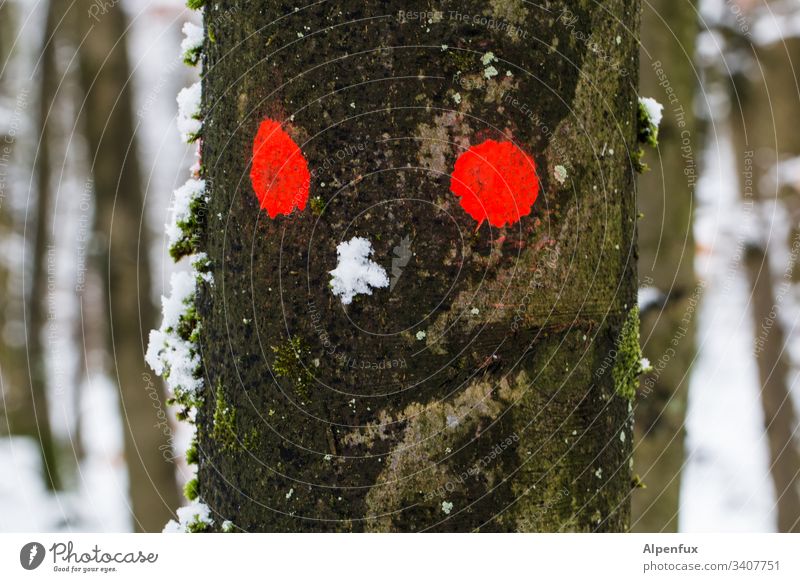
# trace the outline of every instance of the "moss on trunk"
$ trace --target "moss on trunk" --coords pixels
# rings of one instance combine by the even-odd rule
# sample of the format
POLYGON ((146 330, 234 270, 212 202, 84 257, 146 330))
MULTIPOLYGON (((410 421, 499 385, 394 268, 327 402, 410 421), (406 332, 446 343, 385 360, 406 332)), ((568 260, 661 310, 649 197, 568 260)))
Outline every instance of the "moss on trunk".
POLYGON ((636 151, 637 1, 619 0, 603 4, 551 2, 547 7, 511 2, 446 2, 421 18, 412 13, 432 10, 427 3, 340 1, 300 9, 284 2, 212 3, 205 11, 202 161, 210 196, 208 221, 201 245, 211 260, 215 285, 202 287, 197 303, 208 392, 198 412, 199 493, 215 514, 247 531, 444 531, 625 530, 629 516, 631 434, 630 393, 619 394, 612 372, 624 325, 635 305, 635 206, 631 152, 636 151), (449 191, 449 176, 459 152, 486 139, 512 140, 536 160, 541 190, 530 216, 502 230, 474 223, 449 191), (312 209, 272 219, 260 211, 248 178, 252 142, 258 123, 266 117, 282 121, 310 164, 312 209), (327 287, 338 243, 359 234, 373 242, 374 258, 390 273, 393 251, 407 238, 412 255, 391 287, 343 306, 327 287), (235 412, 236 448, 215 429, 220 399, 235 412))

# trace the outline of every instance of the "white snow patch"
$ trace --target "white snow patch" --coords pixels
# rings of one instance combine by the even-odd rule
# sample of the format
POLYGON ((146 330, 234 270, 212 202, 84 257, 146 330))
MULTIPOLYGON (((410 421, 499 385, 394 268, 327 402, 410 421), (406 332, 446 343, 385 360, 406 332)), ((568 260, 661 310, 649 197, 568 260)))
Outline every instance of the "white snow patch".
POLYGON ((202 125, 199 118, 200 114, 201 98, 201 85, 199 81, 189 87, 182 89, 178 94, 176 99, 178 106, 177 126, 182 140, 188 143, 192 141, 199 132, 202 125))
POLYGON ((638 101, 644 108, 651 123, 657 128, 659 126, 662 119, 663 111, 663 105, 654 99, 649 97, 639 97, 638 101))
POLYGON ((185 22, 182 29, 184 37, 181 43, 181 48, 182 58, 186 59, 192 56, 193 53, 203 47, 203 28, 191 22, 185 22))
POLYGON ((638 306, 641 312, 653 307, 662 306, 666 298, 663 292, 658 288, 651 286, 640 287, 638 291, 638 306))
POLYGON ((800 14, 796 10, 796 6, 792 2, 788 2, 780 9, 770 9, 769 11, 761 10, 761 16, 756 19, 753 28, 753 38, 756 44, 764 46, 794 38, 800 37, 800 14))
POLYGON ((694 233, 698 246, 710 249, 697 261, 698 277, 706 283, 697 318, 697 359, 692 367, 686 421, 686 460, 681 476, 679 532, 775 532, 777 525, 775 506, 776 495, 770 471, 769 449, 764 432, 764 417, 760 398, 758 372, 753 350, 754 326, 750 309, 750 288, 737 257, 742 244, 749 240, 753 213, 746 211, 738 192, 736 161, 729 128, 723 125, 716 138, 708 137, 709 147, 703 157, 708 164, 697 185, 697 213, 694 223, 694 233))
POLYGON ((372 287, 377 288, 389 286, 389 279, 384 268, 368 258, 373 252, 371 244, 368 240, 362 237, 354 237, 350 241, 342 242, 337 247, 338 263, 336 269, 330 271, 332 278, 330 283, 334 295, 340 296, 342 303, 346 305, 351 303, 354 296, 358 294, 372 294, 372 287))
POLYGON ((170 520, 163 529, 163 533, 184 533, 188 531, 188 527, 192 524, 201 523, 212 525, 214 520, 211 517, 210 510, 206 504, 200 501, 195 501, 189 505, 182 507, 177 510, 178 521, 170 520))
POLYGON ((208 268, 209 264, 209 260, 206 253, 200 252, 190 256, 192 266, 195 271, 194 275, 212 286, 214 283, 213 275, 208 268))
POLYGON ((173 203, 171 207, 171 218, 169 223, 165 225, 169 247, 173 246, 180 241, 184 232, 183 226, 187 224, 190 218, 192 203, 196 201, 202 197, 205 191, 205 181, 191 178, 174 192, 174 196, 173 203))
POLYGON ((441 505, 441 509, 445 514, 449 515, 452 510, 454 506, 452 502, 447 501, 443 501, 441 505))
POLYGON ((162 376, 174 394, 182 393, 196 394, 202 386, 202 378, 196 377, 200 363, 200 357, 193 343, 182 338, 177 331, 182 317, 193 302, 196 288, 197 273, 193 270, 174 272, 171 277, 171 293, 169 297, 161 296, 163 320, 160 329, 150 331, 149 343, 145 359, 157 375, 162 376))

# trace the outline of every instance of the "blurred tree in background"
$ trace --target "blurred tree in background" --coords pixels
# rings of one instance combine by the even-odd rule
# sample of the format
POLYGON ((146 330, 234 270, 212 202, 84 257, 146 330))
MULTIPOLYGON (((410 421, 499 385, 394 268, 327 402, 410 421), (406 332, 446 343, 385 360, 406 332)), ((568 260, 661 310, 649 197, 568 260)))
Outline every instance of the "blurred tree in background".
POLYGON ((797 168, 800 163, 800 132, 798 128, 800 93, 797 68, 800 61, 800 38, 795 34, 775 34, 779 31, 789 32, 788 20, 796 17, 797 3, 768 1, 757 4, 740 0, 734 3, 746 20, 728 18, 717 29, 727 54, 722 73, 729 82, 730 120, 745 220, 743 227, 745 238, 744 268, 750 285, 754 336, 752 344, 757 365, 771 473, 774 484, 777 507, 778 532, 800 532, 800 442, 797 438, 798 422, 791 393, 790 357, 786 324, 796 328, 797 314, 790 312, 792 287, 800 278, 798 266, 800 203, 797 168), (760 35, 745 23, 762 23, 760 35))
POLYGON ((694 180, 684 175, 685 162, 681 145, 688 135, 694 150, 699 151, 702 143, 695 128, 694 103, 698 80, 693 62, 698 23, 694 0, 653 0, 643 5, 640 65, 640 95, 654 98, 665 106, 658 136, 658 148, 643 158, 650 168, 638 180, 638 203, 642 216, 639 232, 639 283, 644 288, 641 315, 643 355, 649 359, 654 369, 643 376, 635 407, 635 430, 634 467, 645 487, 635 491, 632 498, 632 530, 641 532, 677 531, 681 468, 684 462, 684 425, 691 364, 695 354, 694 337, 695 322, 690 307, 697 302, 692 224, 694 180), (666 354, 671 357, 666 365, 659 363, 666 354))
POLYGON ((118 387, 125 440, 125 452, 133 517, 137 531, 160 531, 178 504, 178 491, 174 465, 162 455, 163 448, 172 446, 168 436, 160 427, 161 423, 148 390, 155 390, 160 402, 167 402, 161 382, 150 383, 143 380, 149 373, 144 361, 147 334, 156 323, 156 310, 152 302, 149 230, 145 226, 144 198, 136 146, 131 75, 127 51, 127 19, 121 4, 111 6, 97 24, 89 15, 93 0, 78 0, 70 16, 74 43, 78 46, 79 82, 84 96, 79 110, 89 149, 94 190, 94 236, 103 242, 101 252, 95 265, 101 274, 104 288, 107 347, 113 366, 108 372, 118 387))

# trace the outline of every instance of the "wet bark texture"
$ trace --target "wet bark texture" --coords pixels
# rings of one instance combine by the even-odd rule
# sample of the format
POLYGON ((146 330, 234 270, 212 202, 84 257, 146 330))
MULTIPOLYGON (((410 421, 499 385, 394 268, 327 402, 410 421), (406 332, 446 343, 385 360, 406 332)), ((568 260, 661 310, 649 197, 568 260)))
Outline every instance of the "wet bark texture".
POLYGON ((109 372, 119 389, 121 417, 123 421, 125 452, 134 525, 138 531, 161 531, 178 502, 178 491, 173 464, 162 453, 171 449, 170 433, 158 415, 153 394, 164 404, 166 397, 161 383, 152 378, 144 362, 145 338, 156 322, 156 312, 151 300, 150 266, 148 256, 150 244, 144 224, 144 200, 136 152, 130 68, 126 51, 126 18, 121 6, 115 5, 101 16, 102 22, 98 24, 89 15, 92 0, 79 0, 71 14, 79 46, 79 80, 85 99, 80 108, 89 148, 95 196, 95 214, 94 235, 102 248, 97 265, 104 285, 105 311, 108 322, 107 345, 114 366, 109 372))
POLYGON ((621 531, 629 519, 631 432, 630 398, 639 354, 622 330, 637 330, 634 172, 629 156, 636 148, 636 93, 638 1, 550 2, 546 7, 514 1, 444 2, 431 17, 403 19, 398 13, 430 10, 426 2, 326 2, 297 11, 290 2, 207 3, 203 90, 202 170, 210 194, 203 244, 213 264, 214 286, 203 284, 198 301, 205 388, 198 415, 199 493, 219 520, 229 519, 241 530, 294 531, 621 531), (486 139, 511 140, 534 156, 542 189, 530 215, 503 230, 477 225, 449 191, 449 175, 459 152, 486 139), (253 137, 261 119, 278 119, 301 148, 312 170, 311 197, 320 197, 304 211, 272 219, 259 209, 248 176, 253 137), (389 272, 405 236, 413 254, 391 290, 382 288, 344 307, 328 286, 338 243, 359 234, 371 240, 375 259, 389 272), (516 24, 525 36, 450 16, 456 12, 516 24), (482 58, 491 51, 498 75, 489 76, 482 58), (563 185, 555 177, 558 164, 568 171, 563 185), (589 36, 608 57, 590 47, 589 36), (633 72, 622 76, 612 63, 633 72))
POLYGON ((639 280, 641 285, 658 289, 664 298, 641 313, 643 354, 653 364, 653 372, 643 377, 643 387, 636 405, 634 468, 645 486, 634 493, 632 501, 632 530, 641 532, 677 531, 680 478, 684 457, 684 426, 690 369, 694 354, 694 327, 700 294, 694 277, 694 244, 692 230, 694 176, 685 176, 686 161, 682 145, 688 143, 693 152, 699 153, 701 144, 694 121, 693 102, 697 80, 693 67, 694 39, 697 33, 696 15, 692 0, 655 0, 643 8, 640 94, 654 98, 665 106, 659 133, 659 148, 643 158, 650 168, 638 181, 638 199, 641 212, 639 280))

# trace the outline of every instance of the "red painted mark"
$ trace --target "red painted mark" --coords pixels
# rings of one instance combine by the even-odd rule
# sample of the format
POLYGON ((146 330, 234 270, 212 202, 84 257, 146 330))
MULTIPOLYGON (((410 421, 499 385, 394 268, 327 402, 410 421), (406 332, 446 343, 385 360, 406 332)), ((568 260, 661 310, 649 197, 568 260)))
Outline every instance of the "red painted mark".
POLYGON ((519 221, 521 217, 529 214, 532 206, 538 195, 539 183, 533 158, 510 142, 498 142, 490 139, 478 145, 471 147, 457 159, 451 178, 451 191, 460 198, 460 205, 480 224, 487 219, 492 226, 499 227, 519 221))
POLYGON ((261 122, 253 143, 253 157, 250 175, 253 187, 262 209, 266 210, 270 217, 274 218, 279 214, 289 215, 296 207, 300 210, 304 210, 308 199, 310 183, 310 176, 307 162, 298 146, 282 128, 280 123, 270 119, 261 122))

